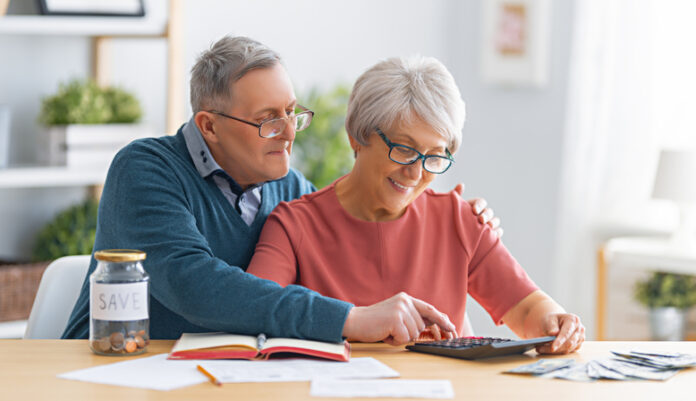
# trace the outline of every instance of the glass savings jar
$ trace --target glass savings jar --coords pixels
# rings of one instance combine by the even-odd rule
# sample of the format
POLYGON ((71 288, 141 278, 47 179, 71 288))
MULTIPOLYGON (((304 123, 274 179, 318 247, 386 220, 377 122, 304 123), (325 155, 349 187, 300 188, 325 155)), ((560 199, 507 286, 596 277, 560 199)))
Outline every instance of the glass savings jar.
POLYGON ((135 250, 116 249, 96 251, 94 256, 97 261, 97 267, 90 277, 90 348, 98 355, 136 355, 145 352, 149 341, 149 277, 143 267, 142 262, 146 257, 146 252, 135 250))

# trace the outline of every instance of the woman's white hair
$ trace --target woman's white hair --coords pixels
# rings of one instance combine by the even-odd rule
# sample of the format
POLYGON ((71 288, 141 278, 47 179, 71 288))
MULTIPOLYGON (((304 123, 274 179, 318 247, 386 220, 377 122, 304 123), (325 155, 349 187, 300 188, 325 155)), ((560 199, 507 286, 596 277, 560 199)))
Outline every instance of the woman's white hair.
POLYGON ((193 113, 211 108, 221 110, 225 107, 231 98, 231 84, 237 81, 249 72, 255 69, 271 68, 283 61, 277 53, 261 43, 246 37, 237 37, 225 36, 212 45, 210 49, 203 52, 198 58, 191 71, 190 90, 190 99, 193 113))
POLYGON ((465 119, 465 106, 453 77, 442 63, 433 57, 412 56, 404 58, 390 58, 378 63, 366 71, 357 79, 350 96, 345 124, 347 132, 361 144, 366 146, 368 138, 374 131, 377 126, 383 130, 412 122, 414 118, 420 118, 447 140, 449 152, 455 153, 461 143, 462 130, 465 119))

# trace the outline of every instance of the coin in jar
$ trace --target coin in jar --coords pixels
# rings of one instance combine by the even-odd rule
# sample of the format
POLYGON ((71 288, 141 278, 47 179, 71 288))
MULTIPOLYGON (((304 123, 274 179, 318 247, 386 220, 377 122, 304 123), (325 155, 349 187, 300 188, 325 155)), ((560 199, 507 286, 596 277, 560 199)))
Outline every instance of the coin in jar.
POLYGON ((123 349, 125 340, 123 333, 119 332, 115 332, 110 335, 109 340, 110 338, 111 348, 115 351, 120 351, 123 349))
POLYGON ((111 347, 111 343, 109 337, 103 337, 101 338, 93 341, 93 348, 101 352, 107 352, 109 351, 111 347))
POLYGON ((125 348, 126 352, 130 353, 134 352, 137 348, 137 346, 136 341, 132 338, 129 337, 126 341, 125 344, 125 348))

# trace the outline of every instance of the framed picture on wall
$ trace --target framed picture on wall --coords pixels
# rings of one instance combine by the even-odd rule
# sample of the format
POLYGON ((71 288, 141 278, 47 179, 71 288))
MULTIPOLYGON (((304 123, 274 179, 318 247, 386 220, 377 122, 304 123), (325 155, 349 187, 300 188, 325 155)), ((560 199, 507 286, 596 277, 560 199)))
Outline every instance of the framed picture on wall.
POLYGON ((40 9, 42 14, 48 15, 93 16, 145 16, 145 10, 143 0, 39 0, 40 9))
POLYGON ((482 60, 481 66, 483 79, 485 83, 494 85, 515 87, 522 86, 540 87, 546 84, 548 77, 548 56, 550 13, 551 2, 547 0, 485 0, 483 4, 483 16, 482 23, 483 27, 482 60))

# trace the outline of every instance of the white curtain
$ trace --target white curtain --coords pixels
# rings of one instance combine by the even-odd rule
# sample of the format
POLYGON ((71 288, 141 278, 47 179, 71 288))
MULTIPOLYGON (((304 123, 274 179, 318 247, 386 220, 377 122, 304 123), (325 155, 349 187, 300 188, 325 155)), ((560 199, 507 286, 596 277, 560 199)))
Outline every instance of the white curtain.
POLYGON ((651 186, 650 182, 656 161, 657 139, 652 128, 653 121, 650 111, 652 93, 652 2, 648 0, 576 0, 575 21, 564 141, 558 233, 554 272, 554 296, 569 310, 581 316, 591 336, 594 325, 595 275, 597 246, 601 240, 596 234, 597 223, 636 203, 636 199, 647 199, 651 186))
POLYGON ((611 236, 665 231, 677 221, 674 206, 650 199, 660 147, 694 147, 696 142, 696 52, 693 42, 696 32, 693 17, 696 13, 696 2, 688 0, 578 0, 575 4, 576 8, 563 155, 562 179, 559 203, 558 235, 554 271, 554 296, 569 310, 579 314, 587 326, 591 338, 595 326, 596 274, 596 258, 598 246, 611 236))

